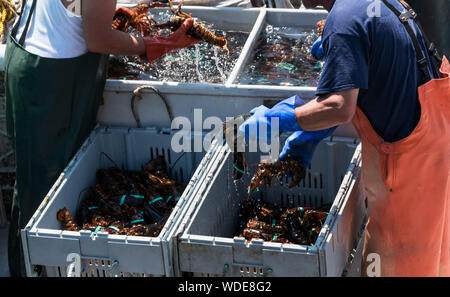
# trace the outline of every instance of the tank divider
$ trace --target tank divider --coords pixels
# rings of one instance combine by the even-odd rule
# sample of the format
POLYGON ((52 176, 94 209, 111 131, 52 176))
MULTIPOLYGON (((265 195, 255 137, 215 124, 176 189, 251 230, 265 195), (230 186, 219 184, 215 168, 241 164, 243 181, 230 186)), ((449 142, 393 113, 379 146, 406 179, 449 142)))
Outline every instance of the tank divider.
POLYGON ((242 71, 247 64, 249 59, 250 59, 254 49, 256 45, 256 41, 264 27, 263 25, 266 23, 266 10, 263 8, 260 13, 250 34, 247 40, 239 58, 233 70, 225 84, 228 85, 235 83, 238 76, 242 71))

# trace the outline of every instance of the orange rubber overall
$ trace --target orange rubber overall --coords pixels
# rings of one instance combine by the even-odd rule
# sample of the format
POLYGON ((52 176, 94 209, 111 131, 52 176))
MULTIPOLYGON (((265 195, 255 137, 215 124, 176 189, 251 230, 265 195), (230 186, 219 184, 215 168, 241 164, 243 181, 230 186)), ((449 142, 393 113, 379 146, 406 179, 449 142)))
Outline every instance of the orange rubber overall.
POLYGON ((366 261, 371 253, 379 254, 381 276, 450 276, 449 250, 450 246, 450 121, 450 65, 445 56, 440 70, 443 75, 443 79, 434 79, 418 88, 419 98, 421 106, 421 119, 411 135, 399 141, 391 143, 383 142, 382 138, 377 134, 363 112, 358 108, 352 122, 357 129, 362 141, 362 169, 370 216, 364 249, 362 270, 363 276, 372 262, 366 261))

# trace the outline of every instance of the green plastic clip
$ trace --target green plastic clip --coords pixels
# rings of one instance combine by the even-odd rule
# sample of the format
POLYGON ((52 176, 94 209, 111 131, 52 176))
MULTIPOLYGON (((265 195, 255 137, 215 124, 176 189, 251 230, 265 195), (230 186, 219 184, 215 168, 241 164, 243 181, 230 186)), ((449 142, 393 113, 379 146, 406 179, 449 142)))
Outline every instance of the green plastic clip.
POLYGON ((101 229, 103 227, 99 226, 95 229, 94 234, 94 235, 98 235, 97 234, 101 229))
POLYGON ((157 201, 164 199, 161 197, 157 197, 159 198, 156 198, 149 202, 150 205, 157 201))
POLYGON ((292 71, 295 67, 295 66, 289 63, 279 63, 281 64, 276 65, 280 68, 284 69, 288 71, 292 71))
POLYGON ((274 271, 270 268, 269 268, 265 269, 265 270, 263 274, 264 277, 268 275, 267 274, 271 273, 274 271))
POLYGON ((108 226, 108 227, 117 231, 118 233, 120 230, 120 229, 114 226, 108 226))
POLYGON ((240 173, 245 174, 246 172, 240 169, 234 164, 233 165, 234 169, 235 169, 240 172, 240 173))
POLYGON ((124 203, 126 196, 127 195, 123 195, 122 197, 119 205, 122 206, 124 203))
POLYGON ((224 264, 223 270, 223 274, 226 274, 227 273, 229 269, 229 265, 228 264, 224 264))
POLYGON ((322 65, 319 61, 314 67, 314 69, 321 69, 322 67, 322 65))
POLYGON ((257 188, 252 192, 250 192, 250 188, 249 186, 248 193, 249 194, 253 194, 255 192, 259 191, 259 188, 257 188))
POLYGON ((129 223, 133 224, 137 223, 142 222, 145 220, 143 219, 140 219, 132 221, 129 223))
POLYGON ((145 197, 141 195, 129 195, 132 197, 142 199, 145 197))

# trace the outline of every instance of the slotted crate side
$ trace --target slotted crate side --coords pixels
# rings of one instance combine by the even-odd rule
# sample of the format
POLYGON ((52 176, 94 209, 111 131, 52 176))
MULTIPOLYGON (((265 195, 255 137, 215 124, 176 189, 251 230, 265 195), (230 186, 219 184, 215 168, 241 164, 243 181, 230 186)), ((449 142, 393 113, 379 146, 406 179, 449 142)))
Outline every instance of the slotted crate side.
POLYGON ((343 185, 340 190, 344 198, 341 206, 336 216, 340 219, 333 222, 326 237, 321 244, 321 263, 322 275, 333 276, 341 276, 349 264, 360 265, 357 263, 350 263, 354 261, 360 261, 359 257, 361 256, 364 238, 363 238, 368 217, 368 210, 365 201, 364 189, 360 174, 361 164, 361 145, 358 146, 352 159, 351 169, 344 178, 343 185))
MULTIPOLYGON (((237 276, 244 275, 241 270, 254 269, 271 269, 271 276, 320 276, 318 252, 316 248, 297 245, 282 245, 277 243, 260 242, 253 240, 247 248, 244 240, 237 238, 233 238, 238 222, 237 216, 239 203, 245 196, 252 171, 242 180, 236 182, 231 179, 232 166, 231 161, 231 154, 223 150, 217 153, 224 156, 221 161, 208 169, 210 173, 217 173, 204 182, 210 185, 204 187, 203 191, 198 190, 197 203, 192 202, 189 218, 179 227, 184 229, 178 245, 178 257, 181 272, 193 272, 219 276, 223 274, 224 265, 239 268, 229 269, 227 276, 237 276), (294 260, 305 265, 289 265, 294 260), (222 195, 229 192, 229 197, 222 195)), ((308 192, 306 203, 315 206, 320 206, 319 197, 323 197, 324 203, 333 202, 340 184, 341 176, 344 176, 349 164, 354 147, 350 147, 341 141, 334 142, 329 139, 321 143, 318 148, 308 173, 311 173, 311 182, 307 181, 305 187, 300 186, 292 192, 280 186, 267 189, 272 194, 268 201, 281 203, 281 194, 294 193, 298 191, 308 192), (321 189, 315 187, 314 178, 319 178, 321 172, 326 186, 321 189), (336 169, 329 169, 328 164, 336 164, 336 169), (334 183, 327 184, 329 179, 336 179, 334 183), (350 153, 342 154, 349 149, 350 153)), ((256 153, 248 159, 249 164, 260 162, 256 153)), ((304 206, 305 200, 292 201, 294 206, 300 204, 304 206)), ((331 220, 329 216, 325 224, 329 224, 331 220)), ((264 189, 259 194, 265 196, 264 189)), ((347 142, 356 141, 348 138, 347 142)), ((332 208, 337 208, 336 201, 332 208)), ((337 196, 337 201, 342 197, 337 196)))
POLYGON ((178 211, 174 219, 174 223, 165 235, 163 243, 167 247, 163 250, 168 254, 165 258, 168 270, 172 271, 176 277, 180 275, 180 271, 178 255, 178 250, 179 224, 185 224, 186 214, 193 203, 197 203, 195 197, 199 191, 203 191, 203 185, 207 185, 206 181, 210 179, 212 175, 209 169, 212 164, 218 164, 214 161, 219 157, 217 152, 223 150, 223 145, 216 139, 211 142, 211 145, 202 160, 195 174, 195 178, 192 178, 190 182, 191 186, 186 194, 190 198, 186 202, 178 211), (202 183, 195 182, 200 179, 202 183))
MULTIPOLYGON (((147 156, 148 160, 155 158, 159 155, 163 155, 166 160, 170 174, 177 182, 187 184, 195 171, 205 152, 195 152, 191 149, 190 153, 175 152, 172 150, 171 145, 172 135, 159 133, 154 135, 150 138, 144 135, 148 132, 141 130, 137 130, 132 133, 126 135, 126 141, 128 153, 127 156, 127 161, 129 168, 140 169, 143 164, 143 160, 142 156, 147 156)), ((196 134, 201 138, 201 133, 193 134, 194 138, 196 134)))
POLYGON ((130 170, 139 170, 143 164, 149 161, 151 156, 164 152, 166 160, 172 169, 172 173, 180 181, 188 182, 196 167, 202 159, 202 153, 179 153, 169 152, 171 135, 157 132, 153 129, 103 128, 97 128, 76 155, 64 172, 65 176, 60 180, 60 184, 54 187, 54 192, 49 195, 48 204, 45 200, 40 208, 42 212, 37 212, 34 217, 36 219, 27 226, 26 235, 26 241, 30 264, 52 266, 63 270, 68 266, 67 255, 71 253, 76 253, 87 259, 103 258, 118 262, 117 269, 119 273, 140 273, 156 275, 170 275, 171 271, 166 271, 164 255, 162 241, 164 235, 174 222, 174 215, 183 205, 187 198, 184 192, 158 237, 144 237, 111 235, 100 231, 95 237, 92 232, 83 230, 79 232, 62 231, 56 219, 56 212, 65 205, 71 213, 75 214, 80 193, 95 183, 97 169, 111 167, 115 165, 130 170))
POLYGON ((117 277, 145 277, 156 276, 151 274, 139 273, 120 272, 116 270, 117 263, 112 262, 108 259, 100 258, 83 258, 76 261, 80 261, 80 265, 79 272, 75 266, 75 262, 73 262, 67 266, 45 266, 45 276, 50 277, 117 277))

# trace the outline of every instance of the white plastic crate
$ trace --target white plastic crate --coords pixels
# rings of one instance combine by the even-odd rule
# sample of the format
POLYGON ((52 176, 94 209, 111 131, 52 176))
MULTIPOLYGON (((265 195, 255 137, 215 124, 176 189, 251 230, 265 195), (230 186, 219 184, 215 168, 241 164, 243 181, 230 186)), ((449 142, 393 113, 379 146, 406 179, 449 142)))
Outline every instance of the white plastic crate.
MULTIPOLYGON (((304 181, 297 187, 290 189, 275 182, 271 188, 262 187, 259 193, 264 201, 293 206, 320 206, 326 203, 332 203, 330 213, 314 246, 274 243, 254 239, 249 243, 243 238, 234 236, 238 226, 239 204, 247 194, 247 187, 256 168, 251 166, 244 178, 236 182, 231 177, 232 169, 231 154, 225 145, 217 150, 214 157, 214 162, 210 162, 206 179, 202 181, 183 219, 171 236, 180 238, 176 243, 174 258, 177 263, 176 275, 212 276, 341 276, 351 268, 349 260, 361 254, 361 239, 365 229, 366 215, 366 208, 361 184, 359 180, 359 172, 361 164, 361 150, 357 139, 333 137, 320 142, 304 181)), ((245 154, 249 164, 256 164, 260 159, 259 153, 245 154)))
POLYGON ((193 185, 201 175, 201 168, 206 167, 207 158, 202 159, 205 153, 174 153, 171 149, 171 134, 150 129, 113 128, 97 127, 79 150, 50 191, 22 233, 27 264, 28 275, 32 275, 32 265, 44 265, 49 276, 67 276, 67 266, 73 261, 66 259, 72 253, 80 256, 82 267, 81 276, 143 276, 154 275, 169 276, 173 274, 173 268, 169 264, 168 243, 163 239, 166 232, 172 227, 188 197, 193 185), (60 222, 56 221, 56 212, 64 206, 74 215, 84 190, 96 183, 96 173, 99 168, 111 168, 114 164, 102 153, 106 153, 118 166, 128 170, 140 170, 143 164, 160 154, 164 155, 173 179, 188 185, 164 226, 158 237, 112 235, 101 231, 95 236, 93 232, 82 230, 78 232, 61 230, 60 222))

